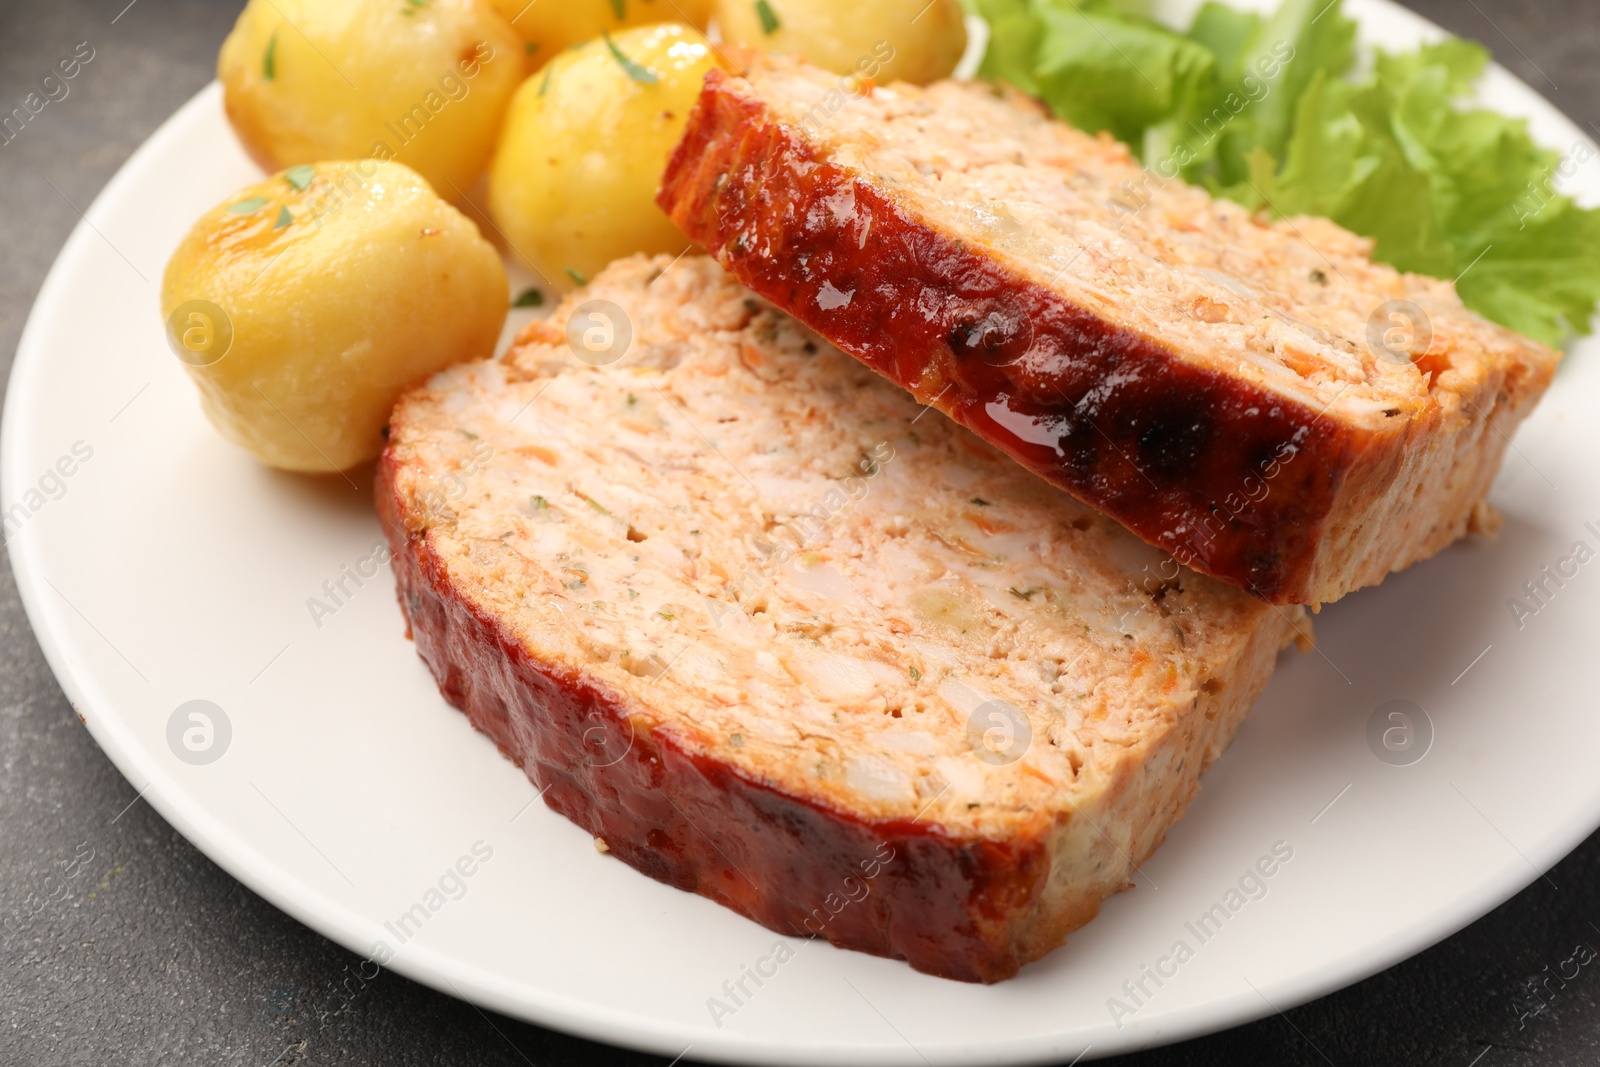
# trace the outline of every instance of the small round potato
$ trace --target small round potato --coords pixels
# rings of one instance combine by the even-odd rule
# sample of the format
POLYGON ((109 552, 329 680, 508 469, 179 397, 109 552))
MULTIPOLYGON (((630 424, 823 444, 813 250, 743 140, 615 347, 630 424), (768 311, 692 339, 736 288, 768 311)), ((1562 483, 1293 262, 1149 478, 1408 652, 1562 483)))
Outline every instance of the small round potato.
POLYGON ((200 218, 167 265, 161 294, 169 342, 199 387, 204 412, 223 435, 273 467, 302 472, 337 472, 377 456, 393 405, 404 388, 453 363, 492 356, 508 309, 508 281, 502 261, 471 220, 440 198, 416 173, 400 164, 370 160, 299 166, 241 191, 200 218))
POLYGON ((623 31, 565 52, 525 82, 514 97, 489 177, 489 210, 513 251, 548 283, 561 289, 579 283, 613 260, 634 253, 679 253, 689 242, 654 202, 667 158, 681 136, 708 71, 721 64, 716 52, 696 29, 671 23, 623 31))
POLYGON ((687 22, 702 30, 708 25, 713 0, 534 0, 492 0, 494 5, 529 46, 534 64, 540 66, 567 48, 593 39, 605 32, 614 34, 623 29, 669 21, 687 22))
POLYGON ((329 159, 396 159, 424 175, 445 198, 463 200, 488 162, 507 103, 528 69, 522 41, 485 0, 250 0, 221 49, 218 65, 227 114, 246 149, 267 171, 329 159))
POLYGON ((899 80, 923 85, 951 75, 968 44, 960 0, 819 0, 717 0, 715 17, 725 40, 764 50, 798 55, 816 65, 839 74, 861 76, 882 85, 899 80))

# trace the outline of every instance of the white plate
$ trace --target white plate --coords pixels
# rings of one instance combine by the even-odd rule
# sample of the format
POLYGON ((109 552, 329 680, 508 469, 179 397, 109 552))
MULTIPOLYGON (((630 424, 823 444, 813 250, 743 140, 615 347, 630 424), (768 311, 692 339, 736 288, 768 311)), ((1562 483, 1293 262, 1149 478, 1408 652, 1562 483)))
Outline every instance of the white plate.
MULTIPOLYGON (((1591 474, 1600 443, 1600 343, 1579 345, 1547 400, 1519 435, 1493 497, 1507 519, 1497 544, 1469 544, 1327 609, 1318 621, 1322 653, 1288 658, 1245 729, 1139 882, 1063 948, 1013 980, 987 989, 918 975, 902 964, 808 943, 733 1014, 714 1023, 707 1004, 780 939, 728 910, 652 881, 596 851, 586 835, 536 802, 527 780, 445 703, 405 637, 387 572, 368 581, 318 627, 306 603, 381 543, 367 488, 271 473, 220 441, 201 417, 193 388, 164 344, 156 290, 165 261, 194 217, 258 175, 234 145, 214 85, 181 109, 113 179, 67 244, 40 294, 15 362, 3 425, 4 506, 29 512, 9 543, 21 593, 49 661, 91 732, 146 800, 218 864, 296 918, 363 956, 385 941, 401 974, 508 1014, 593 1038, 691 1058, 801 1064, 1039 1063, 1155 1045, 1244 1022, 1345 986, 1438 941, 1510 897, 1600 825, 1600 721, 1585 671, 1600 640, 1600 561, 1587 564, 1519 628, 1507 601, 1581 541, 1600 549, 1600 505, 1591 474), (1424 760, 1401 768, 1378 760, 1366 741, 1369 718, 1391 699, 1421 706, 1436 734, 1424 760), (224 708, 233 735, 223 756, 207 766, 180 761, 166 739, 175 708, 199 698, 224 708), (1280 840, 1294 857, 1204 945, 1187 929, 1280 840), (1108 1002, 1183 939, 1197 951, 1130 1016, 1114 1020, 1108 1002), (454 900, 427 893, 479 841, 492 852, 454 900), (441 903, 403 947, 388 927, 415 903, 441 903), (45 475, 75 446, 93 454, 57 484, 45 475)), ((1526 87, 1496 69, 1484 87, 1494 107, 1530 116, 1541 141, 1567 149, 1583 135, 1526 87)), ((1396 7, 1354 2, 1368 41, 1396 48, 1438 31, 1396 7)), ((1600 202, 1600 175, 1591 163, 1569 183, 1586 203, 1600 202)))

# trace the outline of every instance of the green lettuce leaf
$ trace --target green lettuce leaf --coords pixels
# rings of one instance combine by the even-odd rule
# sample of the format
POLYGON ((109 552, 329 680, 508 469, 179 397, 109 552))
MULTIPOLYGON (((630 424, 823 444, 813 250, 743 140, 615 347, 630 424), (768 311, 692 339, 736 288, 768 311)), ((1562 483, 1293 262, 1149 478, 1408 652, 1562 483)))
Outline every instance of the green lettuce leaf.
POLYGON ((976 9, 991 23, 991 45, 981 72, 986 76, 1006 81, 1043 99, 1059 115, 1084 130, 1107 131, 1139 150, 1146 128, 1194 109, 1200 94, 1208 92, 1214 80, 1212 51, 1122 5, 1101 0, 977 0, 976 9))
POLYGON ((1115 136, 1141 149, 1144 131, 1168 118, 1194 112, 1215 81, 1215 56, 1203 47, 1150 21, 1111 14, 1047 10, 1036 70, 1043 97, 1057 112, 1083 128, 1108 130, 1115 136))

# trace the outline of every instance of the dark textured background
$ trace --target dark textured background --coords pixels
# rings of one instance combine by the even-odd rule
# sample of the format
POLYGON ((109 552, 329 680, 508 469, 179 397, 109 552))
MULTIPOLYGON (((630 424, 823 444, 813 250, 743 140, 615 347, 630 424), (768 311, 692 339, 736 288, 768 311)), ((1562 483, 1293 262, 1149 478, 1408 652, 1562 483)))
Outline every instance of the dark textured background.
MULTIPOLYGON (((141 802, 73 715, 36 645, 6 564, 0 574, 0 917, 15 916, 59 862, 93 849, 93 858, 39 914, 0 931, 0 1066, 202 1064, 274 1067, 355 1064, 386 1067, 665 1063, 653 1057, 615 1051, 485 1013, 390 974, 379 977, 343 1011, 330 1015, 328 995, 356 958, 285 916, 220 871, 141 802)), ((1535 990, 1581 940, 1600 946, 1600 836, 1594 837, 1532 888, 1450 940, 1371 980, 1288 1013, 1219 1035, 1114 1062, 1121 1065, 1374 1064, 1483 1066, 1600 1064, 1600 967, 1589 967, 1563 989, 1550 979, 1543 1012, 1518 1026, 1535 990)), ((0 103, 13 107, 53 60, 87 38, 98 54, 70 91, 0 151, 0 370, 7 372, 28 311, 52 260, 79 217, 124 160, 169 114, 211 79, 217 48, 241 5, 239 0, 59 0, 0 0, 0 103)), ((1594 0, 1412 0, 1411 6, 1450 29, 1488 43, 1498 59, 1582 125, 1600 120, 1600 11, 1594 0)))

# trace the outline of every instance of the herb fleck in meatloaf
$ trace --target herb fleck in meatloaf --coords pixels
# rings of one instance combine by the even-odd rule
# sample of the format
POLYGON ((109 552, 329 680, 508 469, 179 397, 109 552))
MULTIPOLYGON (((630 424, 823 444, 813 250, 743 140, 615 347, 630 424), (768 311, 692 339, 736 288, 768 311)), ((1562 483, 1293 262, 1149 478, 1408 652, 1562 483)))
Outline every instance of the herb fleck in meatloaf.
POLYGON ((716 900, 774 929, 909 961, 917 969, 961 980, 998 981, 1052 949, 1123 887, 1183 811, 1204 768, 1221 753, 1305 617, 1184 569, 905 394, 742 289, 707 257, 614 264, 504 359, 445 371, 399 402, 380 469, 379 504, 393 545, 400 598, 418 648, 448 697, 544 790, 545 800, 642 873, 716 900), (573 357, 562 326, 579 302, 600 299, 626 309, 635 339, 621 363, 593 368, 573 357))
POLYGON ((895 85, 846 96, 837 78, 793 60, 752 57, 746 78, 713 72, 665 176, 659 202, 690 237, 704 244, 740 281, 1040 474, 1193 566, 1281 604, 1328 602, 1441 550, 1473 525, 1512 432, 1550 382, 1558 355, 1465 310, 1450 284, 1371 263, 1369 243, 1322 219, 1265 220, 1180 182, 1162 183, 1138 166, 1124 146, 1048 119, 1032 101, 978 84, 895 85))

